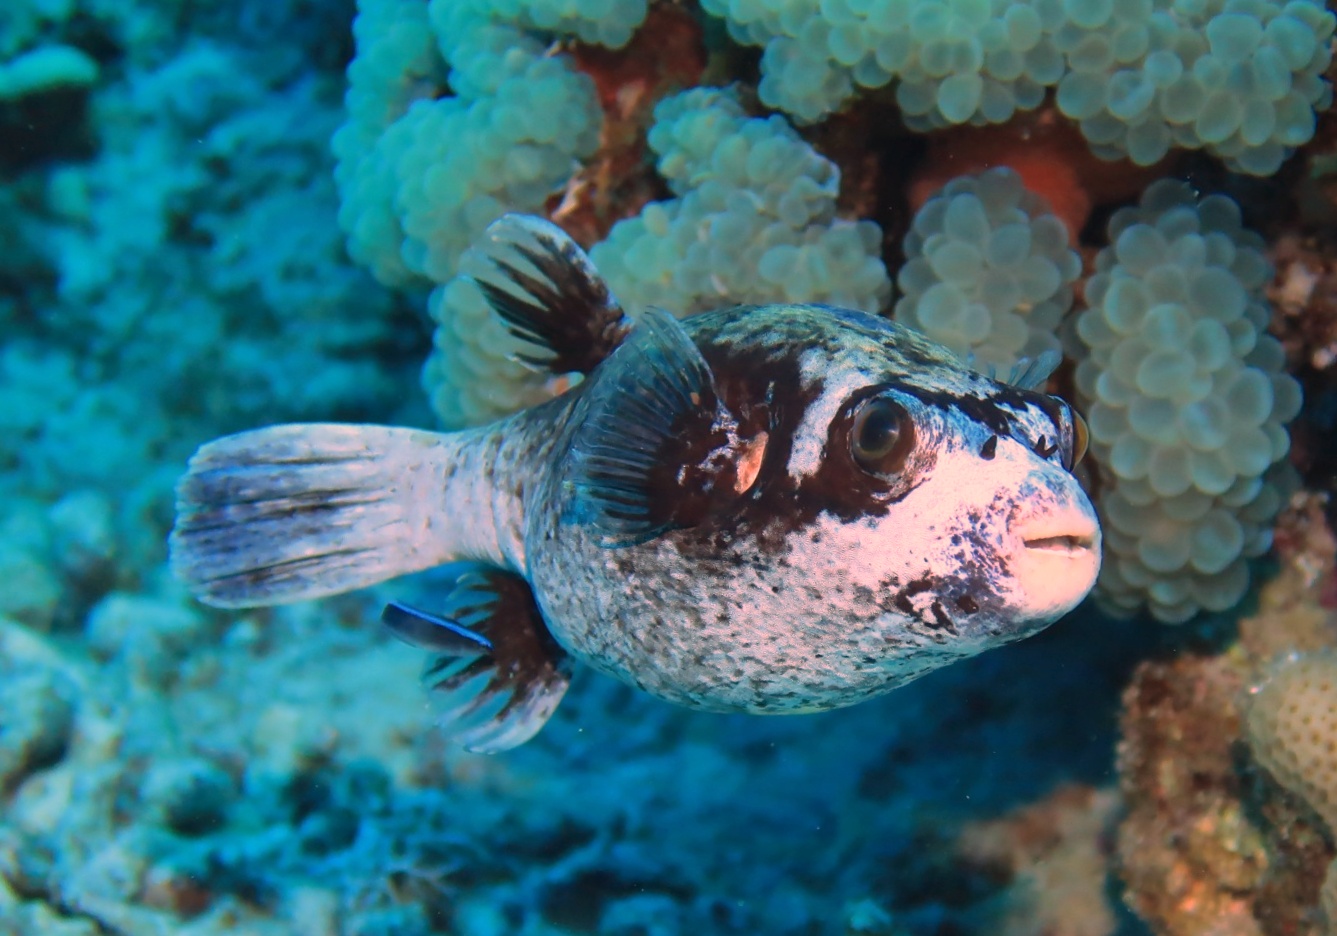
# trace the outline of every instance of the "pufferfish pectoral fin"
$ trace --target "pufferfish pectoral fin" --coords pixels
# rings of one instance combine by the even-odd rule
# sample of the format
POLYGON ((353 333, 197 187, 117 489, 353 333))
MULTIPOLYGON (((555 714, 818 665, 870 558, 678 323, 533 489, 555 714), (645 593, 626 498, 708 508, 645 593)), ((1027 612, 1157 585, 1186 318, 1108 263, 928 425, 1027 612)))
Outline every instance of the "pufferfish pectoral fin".
POLYGON ((665 311, 651 308, 641 315, 628 338, 593 377, 586 395, 585 418, 573 437, 566 483, 575 495, 564 521, 590 526, 606 548, 643 543, 669 529, 695 525, 713 507, 738 495, 739 454, 757 441, 739 438, 737 422, 720 399, 710 367, 680 322, 665 311))
POLYGON ((492 263, 491 269, 471 276, 491 306, 515 336, 535 348, 534 352, 519 354, 520 360, 558 375, 576 372, 588 374, 611 354, 628 333, 631 323, 584 251, 561 228, 539 217, 508 213, 487 227, 479 244, 492 263))
POLYGON ((570 682, 572 660, 550 635, 526 580, 512 573, 490 568, 468 572, 458 578, 438 615, 394 603, 388 605, 381 619, 395 636, 416 647, 432 651, 422 676, 438 712, 438 722, 451 740, 473 753, 495 753, 515 747, 535 736, 557 708, 570 682))

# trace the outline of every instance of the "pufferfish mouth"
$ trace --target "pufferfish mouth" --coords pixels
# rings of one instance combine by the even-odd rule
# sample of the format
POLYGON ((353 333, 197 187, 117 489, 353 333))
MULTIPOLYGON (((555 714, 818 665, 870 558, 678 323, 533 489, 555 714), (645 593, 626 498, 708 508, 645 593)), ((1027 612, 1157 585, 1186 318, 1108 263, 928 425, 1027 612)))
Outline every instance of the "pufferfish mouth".
POLYGON ((1014 526, 1011 532, 1017 545, 1010 563, 1017 587, 1013 597, 1028 616, 1053 618, 1069 610, 1082 600, 1093 586, 1100 567, 1100 529, 1092 511, 1073 507, 1026 520, 1014 526))
POLYGON ((1093 530, 1074 533, 1063 533, 1038 536, 1022 536, 1023 547, 1030 550, 1041 550, 1061 554, 1072 554, 1092 550, 1095 544, 1095 538, 1093 530))
POLYGON ((1093 513, 1073 507, 1029 518, 1013 526, 1012 534, 1028 553, 1032 551, 1049 554, 1078 556, 1089 553, 1098 547, 1100 539, 1100 530, 1093 513))

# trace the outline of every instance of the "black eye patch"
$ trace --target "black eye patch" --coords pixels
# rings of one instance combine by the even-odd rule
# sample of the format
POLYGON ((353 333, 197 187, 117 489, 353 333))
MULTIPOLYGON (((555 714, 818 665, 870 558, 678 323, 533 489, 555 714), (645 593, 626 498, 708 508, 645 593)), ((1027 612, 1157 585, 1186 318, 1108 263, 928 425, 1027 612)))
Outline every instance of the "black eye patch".
POLYGON ((991 435, 980 448, 980 456, 985 460, 992 460, 996 456, 996 452, 998 441, 998 435, 991 435))

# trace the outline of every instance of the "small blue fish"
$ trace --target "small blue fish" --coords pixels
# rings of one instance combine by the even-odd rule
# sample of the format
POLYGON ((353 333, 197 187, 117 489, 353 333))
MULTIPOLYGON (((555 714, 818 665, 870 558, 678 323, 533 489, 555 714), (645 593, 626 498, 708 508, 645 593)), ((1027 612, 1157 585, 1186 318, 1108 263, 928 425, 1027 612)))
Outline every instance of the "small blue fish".
POLYGON ((556 374, 581 373, 587 379, 561 396, 483 428, 454 433, 365 425, 281 425, 222 438, 199 449, 178 487, 178 521, 171 539, 173 569, 204 602, 225 608, 266 605, 334 594, 464 558, 487 567, 461 577, 435 613, 391 603, 383 619, 398 636, 433 653, 424 677, 443 704, 442 724, 471 751, 500 751, 532 738, 560 703, 575 659, 673 702, 716 712, 789 713, 829 710, 876 696, 955 660, 1034 634, 1077 605, 1093 586, 1100 565, 1100 531, 1093 508, 1070 471, 1085 449, 1085 425, 1066 402, 1033 389, 1045 372, 1009 383, 979 375, 918 333, 879 317, 824 306, 736 306, 679 320, 659 310, 629 319, 582 251, 560 229, 539 219, 508 214, 485 232, 494 266, 477 282, 494 309, 526 344, 525 361, 556 374))

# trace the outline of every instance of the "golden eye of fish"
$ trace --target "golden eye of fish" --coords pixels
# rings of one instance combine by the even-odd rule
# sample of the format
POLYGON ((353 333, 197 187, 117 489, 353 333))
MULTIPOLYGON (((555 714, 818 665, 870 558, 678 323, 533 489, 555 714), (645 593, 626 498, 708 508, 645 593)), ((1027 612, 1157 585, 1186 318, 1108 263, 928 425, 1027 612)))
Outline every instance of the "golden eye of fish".
POLYGON ((1070 409, 1073 421, 1073 446, 1071 462, 1067 469, 1071 470, 1081 463, 1088 449, 1089 432, 1085 419, 1074 409, 1070 409))
POLYGON ((914 424, 908 412, 898 403, 886 397, 872 397, 860 405, 854 415, 850 438, 851 452, 856 463, 867 472, 884 476, 897 474, 903 469, 915 443, 914 424))

